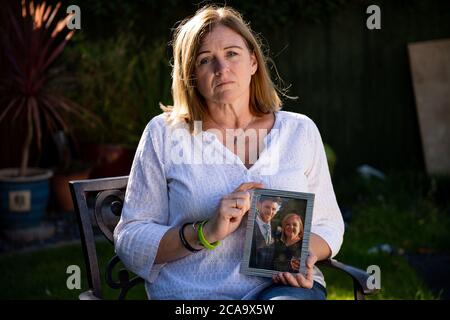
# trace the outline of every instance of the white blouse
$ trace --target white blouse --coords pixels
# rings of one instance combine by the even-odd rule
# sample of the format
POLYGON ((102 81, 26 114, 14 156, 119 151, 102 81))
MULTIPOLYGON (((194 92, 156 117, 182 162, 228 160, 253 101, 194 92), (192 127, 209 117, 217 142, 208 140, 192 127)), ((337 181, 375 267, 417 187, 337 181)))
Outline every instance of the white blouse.
MULTIPOLYGON (((221 198, 243 183, 251 181, 262 182, 266 188, 293 191, 315 193, 311 232, 319 235, 328 243, 334 257, 338 252, 343 240, 344 226, 331 181, 324 148, 319 131, 313 121, 305 115, 278 110, 275 114, 275 124, 264 139, 265 147, 252 167, 247 169, 239 157, 224 146, 212 132, 204 131, 196 135, 190 135, 185 124, 170 126, 166 123, 164 114, 154 117, 145 128, 136 152, 130 174, 121 218, 114 232, 115 251, 128 269, 146 280, 147 295, 153 299, 254 299, 257 293, 271 283, 271 278, 244 275, 239 272, 243 251, 247 218, 243 219, 240 227, 230 235, 214 250, 203 250, 172 262, 158 265, 154 263, 160 240, 169 229, 190 222, 212 217, 215 213, 221 198)), ((315 267, 314 280, 325 285, 322 273, 315 267)))

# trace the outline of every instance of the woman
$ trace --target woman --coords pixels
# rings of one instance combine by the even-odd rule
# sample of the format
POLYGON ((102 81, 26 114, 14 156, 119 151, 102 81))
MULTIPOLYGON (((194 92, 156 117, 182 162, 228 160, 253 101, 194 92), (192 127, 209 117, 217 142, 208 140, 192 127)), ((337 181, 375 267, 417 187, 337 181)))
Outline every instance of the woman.
POLYGON ((289 213, 282 218, 281 225, 282 233, 280 239, 276 239, 275 243, 274 262, 274 270, 281 271, 298 272, 299 268, 299 258, 302 246, 302 241, 304 229, 301 217, 295 213, 289 213))
POLYGON ((149 297, 156 299, 254 299, 273 282, 279 287, 287 289, 286 296, 296 298, 325 297, 321 287, 325 285, 322 274, 314 265, 317 260, 329 258, 337 253, 342 242, 343 224, 332 187, 322 142, 317 128, 311 120, 303 115, 280 111, 281 101, 271 80, 259 42, 237 12, 230 8, 221 8, 206 6, 181 24, 174 33, 173 50, 174 55, 172 90, 174 105, 163 109, 167 112, 152 119, 145 129, 138 147, 130 174, 121 219, 114 232, 116 252, 127 267, 146 280, 146 287, 149 297), (308 277, 281 272, 272 279, 245 275, 239 272, 246 227, 246 214, 250 207, 250 190, 261 187, 299 191, 308 191, 316 194, 311 240, 311 255, 307 263, 308 277))

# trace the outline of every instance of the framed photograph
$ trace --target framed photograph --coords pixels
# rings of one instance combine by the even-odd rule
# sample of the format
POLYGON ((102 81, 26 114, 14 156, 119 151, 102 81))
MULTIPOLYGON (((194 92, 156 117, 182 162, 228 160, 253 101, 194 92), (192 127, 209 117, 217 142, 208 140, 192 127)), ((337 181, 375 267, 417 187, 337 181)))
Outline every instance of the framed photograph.
POLYGON ((309 253, 309 244, 314 198, 314 194, 270 189, 254 189, 252 196, 252 202, 248 217, 244 250, 244 255, 241 262, 240 272, 244 274, 269 277, 278 272, 306 273, 306 259, 309 253))

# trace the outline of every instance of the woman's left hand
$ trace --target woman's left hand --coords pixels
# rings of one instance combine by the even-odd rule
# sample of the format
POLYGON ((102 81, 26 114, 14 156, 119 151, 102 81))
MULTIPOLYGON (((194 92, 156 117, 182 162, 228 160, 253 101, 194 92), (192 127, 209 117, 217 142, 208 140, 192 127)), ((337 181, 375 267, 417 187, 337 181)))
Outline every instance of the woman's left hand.
POLYGON ((299 273, 280 272, 273 276, 273 283, 281 283, 285 285, 289 285, 295 287, 301 287, 311 289, 313 286, 313 270, 314 266, 317 261, 317 256, 311 253, 310 253, 306 261, 306 277, 299 273))

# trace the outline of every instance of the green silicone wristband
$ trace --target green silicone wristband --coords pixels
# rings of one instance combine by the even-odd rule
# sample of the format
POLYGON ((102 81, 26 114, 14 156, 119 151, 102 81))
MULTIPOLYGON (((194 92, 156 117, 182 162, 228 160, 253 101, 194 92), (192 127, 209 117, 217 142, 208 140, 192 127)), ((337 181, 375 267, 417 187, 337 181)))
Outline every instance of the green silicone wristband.
POLYGON ((198 239, 200 242, 206 249, 211 250, 215 249, 220 243, 220 241, 217 241, 211 244, 205 238, 203 232, 203 227, 205 223, 209 220, 205 220, 199 225, 198 232, 198 239))

